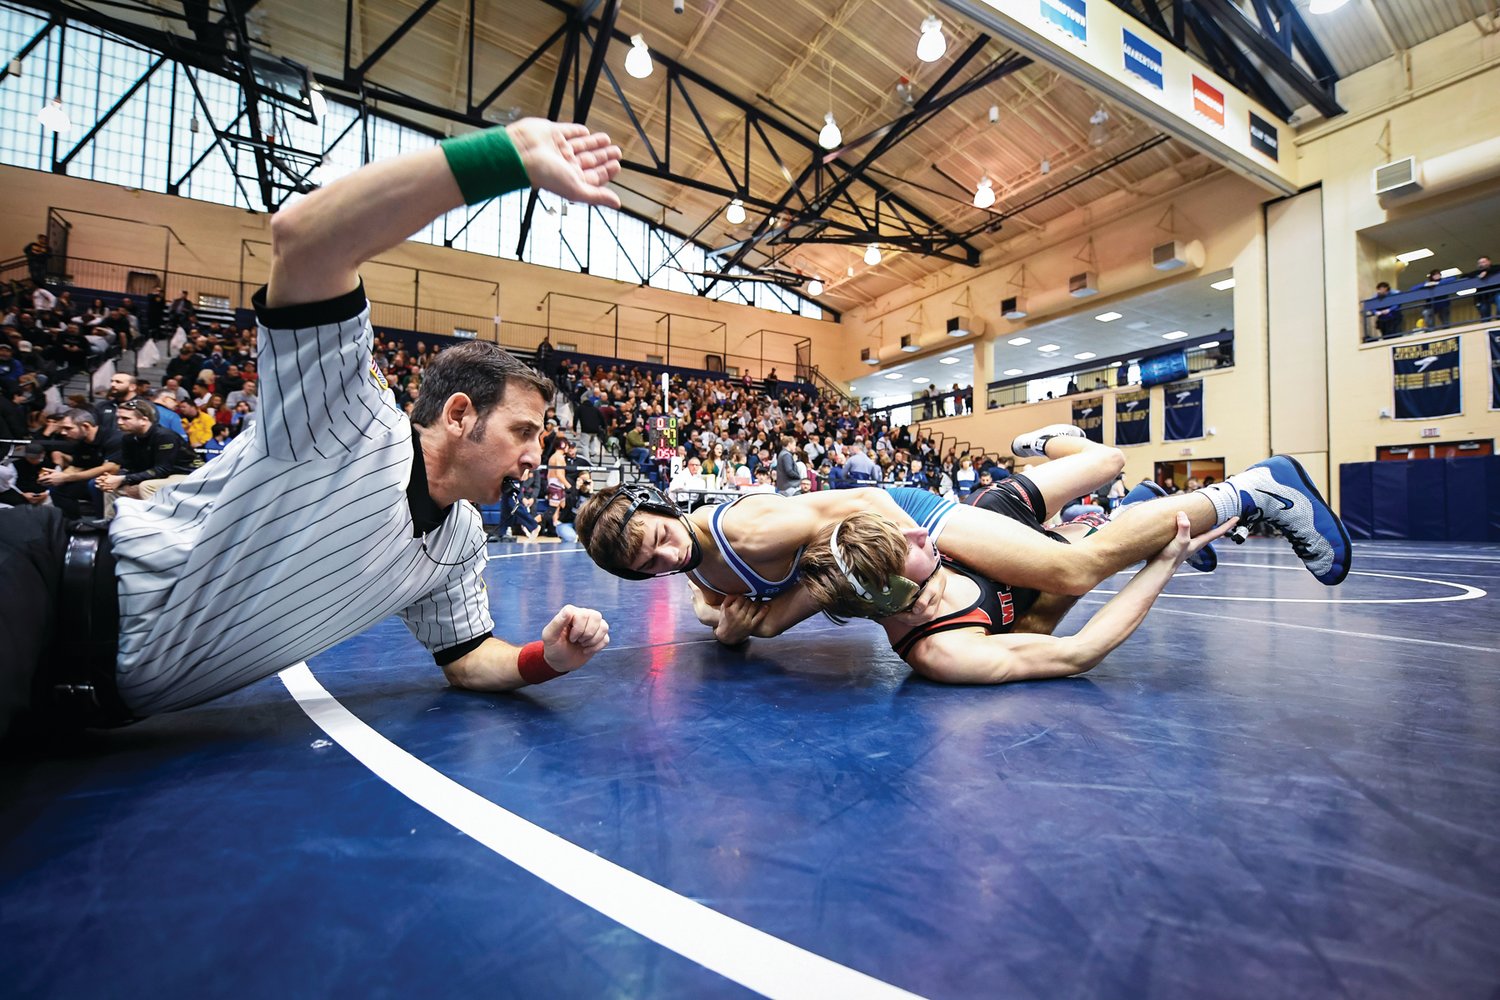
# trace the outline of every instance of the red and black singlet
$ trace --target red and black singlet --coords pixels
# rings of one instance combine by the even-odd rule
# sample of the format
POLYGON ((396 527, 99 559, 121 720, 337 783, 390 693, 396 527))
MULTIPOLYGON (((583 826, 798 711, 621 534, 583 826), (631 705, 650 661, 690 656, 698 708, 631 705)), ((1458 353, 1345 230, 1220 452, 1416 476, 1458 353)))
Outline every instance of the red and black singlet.
POLYGON ((1027 612, 1040 594, 1036 590, 1012 588, 1004 584, 995 582, 969 570, 960 564, 944 556, 942 560, 944 567, 966 577, 974 582, 980 592, 975 601, 965 608, 941 616, 929 622, 917 626, 892 643, 894 650, 904 659, 918 642, 932 635, 947 631, 965 628, 983 628, 987 634, 1001 634, 1010 632, 1016 619, 1027 612))

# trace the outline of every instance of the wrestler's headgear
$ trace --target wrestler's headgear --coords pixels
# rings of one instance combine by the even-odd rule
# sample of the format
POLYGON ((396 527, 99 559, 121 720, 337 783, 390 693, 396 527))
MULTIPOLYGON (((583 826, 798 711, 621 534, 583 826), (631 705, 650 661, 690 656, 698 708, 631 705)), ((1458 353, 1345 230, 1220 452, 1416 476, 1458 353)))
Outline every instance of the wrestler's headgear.
POLYGON ((891 574, 879 587, 867 583, 854 573, 844 558, 838 544, 839 531, 842 526, 842 522, 835 527, 830 539, 830 551, 840 571, 853 588, 857 597, 872 608, 874 618, 906 613, 915 605, 921 591, 942 566, 940 560, 935 562, 934 569, 927 579, 919 583, 899 574, 891 574))
MULTIPOLYGON (((703 554, 696 530, 686 516, 666 494, 656 487, 643 483, 620 485, 615 495, 610 498, 605 507, 623 500, 630 505, 621 521, 619 530, 622 535, 627 534, 630 521, 638 511, 676 518, 683 524, 691 543, 691 555, 687 565, 681 569, 660 575, 665 576, 696 569, 702 561, 703 554)), ((618 569, 606 567, 607 571, 618 577, 629 580, 643 580, 652 579, 656 576, 628 569, 618 569)))

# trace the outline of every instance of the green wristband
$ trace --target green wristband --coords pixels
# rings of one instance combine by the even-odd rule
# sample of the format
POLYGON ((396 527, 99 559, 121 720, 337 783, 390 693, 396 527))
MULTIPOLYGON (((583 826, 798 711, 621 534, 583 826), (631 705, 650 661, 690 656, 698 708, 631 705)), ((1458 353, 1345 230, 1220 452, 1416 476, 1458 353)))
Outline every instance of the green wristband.
POLYGON ((467 205, 475 205, 510 191, 528 187, 530 182, 518 152, 504 127, 497 127, 443 140, 440 145, 467 205))

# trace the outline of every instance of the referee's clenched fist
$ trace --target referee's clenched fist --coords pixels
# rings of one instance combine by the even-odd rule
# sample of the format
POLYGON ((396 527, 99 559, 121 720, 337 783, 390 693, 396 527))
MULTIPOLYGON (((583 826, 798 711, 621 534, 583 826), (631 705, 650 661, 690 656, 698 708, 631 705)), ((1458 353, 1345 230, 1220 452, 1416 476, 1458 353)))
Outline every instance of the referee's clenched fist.
POLYGON ((595 654, 607 646, 609 641, 609 625, 601 614, 595 610, 565 605, 541 631, 545 657, 549 665, 559 672, 566 673, 583 665, 595 654))

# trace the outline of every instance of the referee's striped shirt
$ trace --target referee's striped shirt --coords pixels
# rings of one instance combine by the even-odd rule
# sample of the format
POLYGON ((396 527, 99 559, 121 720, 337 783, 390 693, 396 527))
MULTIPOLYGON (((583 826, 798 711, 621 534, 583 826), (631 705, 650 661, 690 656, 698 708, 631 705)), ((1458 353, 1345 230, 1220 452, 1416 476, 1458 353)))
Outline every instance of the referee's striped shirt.
POLYGON ((440 526, 417 538, 406 490, 414 465, 413 431, 374 363, 368 305, 362 287, 335 300, 286 308, 268 308, 264 288, 253 298, 259 324, 260 405, 257 420, 214 460, 148 502, 120 500, 110 533, 117 565, 120 606, 119 693, 140 716, 175 710, 206 701, 306 659, 398 612, 414 635, 436 655, 491 633, 493 625, 484 584, 485 538, 477 510, 464 500, 452 505, 440 526))

